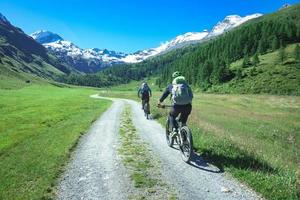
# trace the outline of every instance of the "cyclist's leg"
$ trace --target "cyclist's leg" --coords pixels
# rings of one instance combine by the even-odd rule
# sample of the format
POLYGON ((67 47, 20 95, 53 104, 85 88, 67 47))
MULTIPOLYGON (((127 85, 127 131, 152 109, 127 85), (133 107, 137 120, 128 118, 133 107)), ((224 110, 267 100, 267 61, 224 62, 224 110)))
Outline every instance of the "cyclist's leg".
POLYGON ((188 121, 188 116, 190 115, 192 108, 191 104, 187 104, 189 105, 182 106, 180 110, 181 115, 180 116, 180 120, 182 123, 182 125, 186 125, 187 119, 188 121))
POLYGON ((142 109, 144 109, 145 101, 144 97, 143 99, 142 97, 142 109))
POLYGON ((173 130, 173 128, 177 128, 176 129, 178 128, 177 125, 176 119, 180 112, 179 111, 177 107, 176 106, 172 106, 174 107, 171 107, 171 109, 169 113, 169 118, 170 124, 173 130))

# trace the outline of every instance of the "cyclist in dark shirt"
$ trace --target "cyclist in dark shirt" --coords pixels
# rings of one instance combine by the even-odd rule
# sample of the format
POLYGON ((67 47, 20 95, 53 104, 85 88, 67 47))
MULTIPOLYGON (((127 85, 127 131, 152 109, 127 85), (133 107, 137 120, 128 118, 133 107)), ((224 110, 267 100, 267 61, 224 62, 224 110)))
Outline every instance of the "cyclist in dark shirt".
POLYGON ((146 102, 149 103, 150 97, 152 96, 152 92, 148 84, 146 83, 148 82, 143 82, 138 91, 138 97, 141 98, 142 102, 142 109, 143 109, 146 102))
MULTIPOLYGON (((176 119, 180 113, 180 121, 181 121, 183 125, 185 125, 187 121, 192 109, 192 105, 190 101, 186 104, 180 105, 173 101, 171 109, 169 113, 169 119, 172 127, 176 129, 178 128, 177 126, 176 119)), ((173 84, 168 85, 164 92, 163 93, 160 99, 159 98, 158 106, 162 106, 163 101, 171 94, 172 95, 174 95, 174 85, 181 81, 181 83, 186 84, 187 84, 184 77, 178 72, 174 72, 172 76, 174 79, 172 83, 173 84)), ((193 94, 189 86, 189 94, 191 99, 193 98, 193 94)))

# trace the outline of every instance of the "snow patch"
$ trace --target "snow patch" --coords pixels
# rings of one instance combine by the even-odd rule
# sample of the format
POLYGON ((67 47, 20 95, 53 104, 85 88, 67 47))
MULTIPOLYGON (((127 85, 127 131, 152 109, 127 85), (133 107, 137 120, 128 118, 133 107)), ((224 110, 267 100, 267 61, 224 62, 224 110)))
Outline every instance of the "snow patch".
POLYGON ((180 35, 169 41, 162 43, 158 47, 136 52, 132 54, 128 54, 120 52, 110 51, 106 49, 91 48, 89 49, 82 49, 77 46, 70 41, 66 41, 58 35, 49 31, 41 30, 31 34, 32 38, 41 43, 47 48, 53 51, 62 56, 67 56, 76 59, 81 58, 87 60, 91 60, 99 62, 104 62, 109 64, 122 63, 136 63, 141 62, 151 57, 161 54, 170 50, 184 46, 193 43, 199 43, 215 37, 224 33, 244 23, 249 20, 262 16, 262 14, 256 13, 257 14, 250 15, 243 17, 236 15, 230 15, 226 17, 220 22, 219 22, 209 31, 206 29, 200 32, 188 32, 184 34, 180 35))

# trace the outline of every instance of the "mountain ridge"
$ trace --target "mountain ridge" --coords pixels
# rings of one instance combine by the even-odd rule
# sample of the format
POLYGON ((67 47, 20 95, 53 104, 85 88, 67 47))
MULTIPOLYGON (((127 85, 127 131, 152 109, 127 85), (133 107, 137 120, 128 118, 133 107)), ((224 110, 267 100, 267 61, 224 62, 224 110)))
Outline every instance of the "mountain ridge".
POLYGON ((157 47, 138 51, 130 54, 103 49, 93 48, 83 49, 71 42, 63 39, 58 34, 43 30, 35 32, 30 36, 43 45, 57 56, 76 68, 77 70, 89 73, 93 73, 115 64, 138 63, 155 56, 165 53, 174 49, 186 46, 190 44, 203 42, 207 40, 212 39, 244 23, 249 20, 262 16, 262 14, 257 13, 243 17, 237 15, 230 15, 224 18, 223 21, 218 22, 210 31, 206 30, 199 32, 188 32, 177 36, 171 40, 163 43, 157 47))
POLYGON ((23 30, 13 25, 0 13, 0 79, 1 85, 7 85, 7 89, 12 85, 16 85, 17 83, 21 85, 26 81, 30 82, 39 78, 51 80, 55 79, 59 76, 68 74, 72 72, 79 73, 74 70, 69 66, 61 62, 54 56, 50 53, 47 50, 44 46, 40 44, 23 32, 23 30), (8 83, 4 80, 9 80, 12 84, 8 83), (11 82, 11 80, 15 80, 16 84, 11 82))
POLYGON ((174 71, 180 71, 186 78, 193 87, 206 91, 220 93, 254 93, 290 95, 300 95, 300 89, 299 85, 300 75, 299 71, 300 53, 299 47, 300 41, 300 4, 298 4, 263 16, 257 19, 249 21, 219 37, 204 42, 200 44, 192 45, 186 48, 181 48, 136 64, 126 64, 119 66, 110 67, 94 75, 94 77, 88 76, 73 76, 65 77, 62 81, 70 84, 74 84, 100 87, 128 83, 133 80, 138 81, 145 79, 151 78, 155 79, 155 84, 160 87, 163 87, 172 81, 171 76, 174 71), (101 77, 101 82, 96 80, 101 77))

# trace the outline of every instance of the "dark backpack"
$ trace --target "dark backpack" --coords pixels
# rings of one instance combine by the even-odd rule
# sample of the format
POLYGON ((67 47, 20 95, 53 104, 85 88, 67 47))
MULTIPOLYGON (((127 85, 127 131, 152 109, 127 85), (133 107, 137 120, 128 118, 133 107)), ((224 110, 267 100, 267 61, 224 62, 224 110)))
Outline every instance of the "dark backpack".
POLYGON ((143 83, 141 87, 141 93, 144 97, 144 95, 149 95, 150 88, 149 88, 148 84, 144 83, 143 83))

